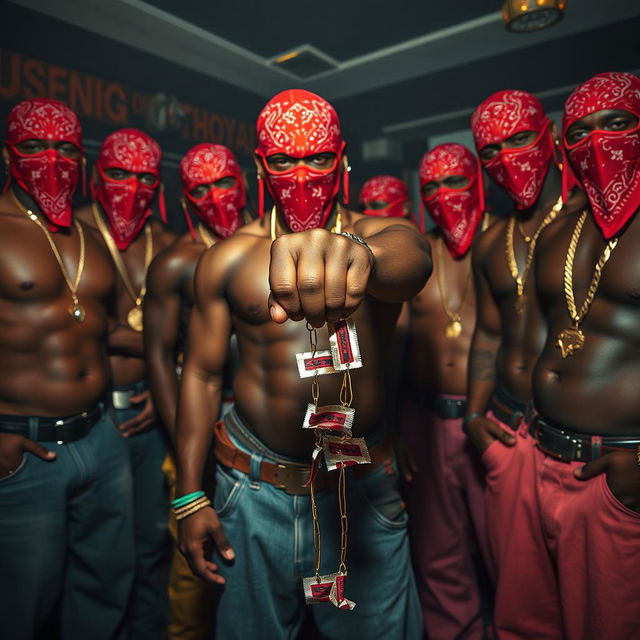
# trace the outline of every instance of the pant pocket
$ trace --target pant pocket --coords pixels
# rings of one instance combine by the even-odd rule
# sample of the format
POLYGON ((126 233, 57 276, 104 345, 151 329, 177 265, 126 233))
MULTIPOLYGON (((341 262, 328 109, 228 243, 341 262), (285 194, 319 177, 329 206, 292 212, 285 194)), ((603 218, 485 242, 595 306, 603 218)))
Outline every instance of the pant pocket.
POLYGON ((219 517, 223 517, 230 514, 237 503, 241 494, 246 487, 248 482, 248 478, 239 472, 237 477, 233 471, 228 471, 219 464, 216 468, 216 484, 213 503, 213 506, 219 517))
POLYGON ((602 473, 599 479, 602 485, 602 489, 605 500, 608 504, 622 515, 635 521, 640 525, 640 513, 624 505, 613 493, 607 482, 606 474, 602 473))
POLYGON ((1 478, 0 479, 0 483, 4 486, 14 480, 22 473, 26 466, 29 458, 32 454, 23 453, 21 460, 17 468, 11 473, 1 478))
POLYGON ((356 485, 361 498, 367 510, 378 523, 388 529, 401 529, 406 527, 408 518, 405 504, 399 492, 397 468, 394 460, 393 463, 381 465, 378 469, 358 480, 356 485))

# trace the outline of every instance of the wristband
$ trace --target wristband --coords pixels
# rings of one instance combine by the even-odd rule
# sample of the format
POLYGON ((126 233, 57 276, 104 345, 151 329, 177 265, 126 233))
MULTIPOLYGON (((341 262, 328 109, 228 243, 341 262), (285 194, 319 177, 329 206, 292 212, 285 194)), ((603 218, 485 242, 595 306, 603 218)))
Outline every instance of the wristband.
POLYGON ((636 462, 639 467, 640 465, 640 445, 638 445, 638 447, 636 449, 636 462))
POLYGON ((202 497, 205 496, 205 492, 200 490, 195 492, 184 495, 173 500, 171 504, 174 509, 181 507, 202 497))
POLYGON ((345 231, 341 231, 338 235, 344 236, 366 248, 370 253, 373 259, 372 271, 375 271, 376 262, 376 258, 371 248, 365 240, 359 236, 345 231))
POLYGON ((483 414, 480 412, 474 412, 467 414, 463 419, 463 427, 467 427, 471 421, 478 417, 483 417, 483 414))

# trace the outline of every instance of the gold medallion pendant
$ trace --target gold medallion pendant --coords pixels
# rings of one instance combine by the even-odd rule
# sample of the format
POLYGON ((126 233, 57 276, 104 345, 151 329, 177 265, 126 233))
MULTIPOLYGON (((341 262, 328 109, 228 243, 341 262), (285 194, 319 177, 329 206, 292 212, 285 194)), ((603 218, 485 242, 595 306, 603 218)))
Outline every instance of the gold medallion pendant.
POLYGON ((78 303, 74 303, 68 310, 69 315, 79 323, 83 323, 86 317, 86 312, 83 306, 78 303))
POLYGON ((135 331, 139 332, 143 332, 143 314, 141 306, 136 306, 129 310, 127 316, 127 320, 129 327, 135 331))
POLYGON ((445 334, 448 339, 455 339, 459 337, 462 331, 462 326, 460 321, 456 319, 446 325, 445 330, 445 334))
POLYGON ((578 328, 569 328, 561 331, 556 342, 556 346, 560 349, 562 358, 565 359, 581 349, 584 345, 585 341, 584 333, 578 328))

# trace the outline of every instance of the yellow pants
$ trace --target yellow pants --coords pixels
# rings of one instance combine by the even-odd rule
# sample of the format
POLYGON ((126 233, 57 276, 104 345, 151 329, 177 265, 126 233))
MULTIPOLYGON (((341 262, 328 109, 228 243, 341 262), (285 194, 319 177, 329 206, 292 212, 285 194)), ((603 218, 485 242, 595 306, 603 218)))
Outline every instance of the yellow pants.
MULTIPOLYGON (((215 592, 212 584, 206 582, 193 574, 186 560, 175 545, 168 588, 170 608, 169 640, 210 640, 213 635, 215 600, 215 592)), ((170 486, 171 499, 175 498, 176 468, 172 457, 168 454, 164 461, 162 469, 170 486)), ((169 529, 175 541, 177 541, 177 523, 172 514, 169 521, 169 529)))

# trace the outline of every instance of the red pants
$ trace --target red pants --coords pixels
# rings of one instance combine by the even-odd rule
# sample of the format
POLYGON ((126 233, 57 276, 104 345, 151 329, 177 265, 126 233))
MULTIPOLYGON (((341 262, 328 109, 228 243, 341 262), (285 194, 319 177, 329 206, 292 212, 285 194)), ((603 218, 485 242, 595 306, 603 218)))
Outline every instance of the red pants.
MULTIPOLYGON (((483 631, 477 575, 473 554, 474 538, 484 558, 488 557, 485 532, 483 471, 478 454, 462 430, 462 419, 442 419, 429 410, 418 407, 408 400, 403 408, 401 432, 419 467, 412 480, 405 488, 409 518, 409 530, 416 575, 422 606, 426 634, 430 640, 483 639, 483 631)), ((457 400, 461 396, 446 396, 457 400)))
MULTIPOLYGON (((640 640, 640 514, 627 508, 614 497, 607 484, 605 473, 584 482, 573 477, 573 470, 582 463, 564 462, 542 453, 535 445, 535 441, 526 431, 527 424, 520 426, 515 447, 509 448, 496 441, 482 454, 487 471, 486 509, 490 546, 497 568, 497 587, 495 613, 495 626, 498 640, 640 640)), ((490 412, 486 416, 499 422, 490 412)))

